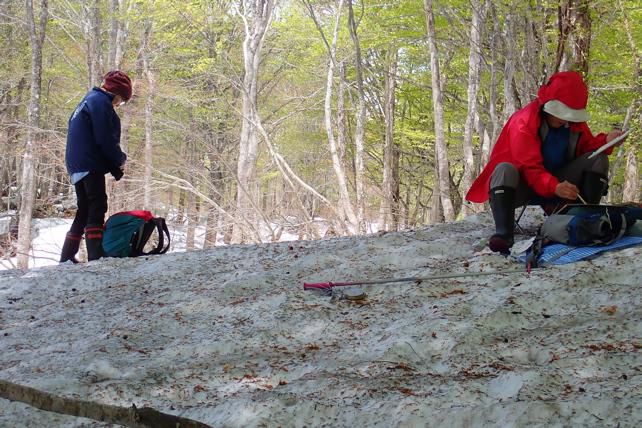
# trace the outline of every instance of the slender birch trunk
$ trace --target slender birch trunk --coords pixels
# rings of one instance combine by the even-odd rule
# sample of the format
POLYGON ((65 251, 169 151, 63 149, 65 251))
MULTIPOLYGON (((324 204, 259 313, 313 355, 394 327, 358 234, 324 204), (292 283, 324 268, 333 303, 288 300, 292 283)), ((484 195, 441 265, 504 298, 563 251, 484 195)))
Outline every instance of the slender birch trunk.
POLYGON ((363 71, 363 64, 360 41, 357 31, 359 25, 355 20, 353 8, 353 1, 348 1, 349 15, 349 30, 355 49, 355 62, 357 93, 357 108, 355 114, 356 118, 355 133, 355 180, 356 198, 357 218, 359 222, 359 232, 365 232, 365 225, 364 221, 365 211, 365 197, 364 184, 365 162, 365 134, 366 108, 363 71))
MULTIPOLYGON (((637 144, 631 144, 626 151, 626 159, 623 190, 623 201, 627 202, 631 201, 638 202, 642 199, 642 187, 640 182, 640 178, 638 165, 637 144)), ((642 54, 639 50, 633 34, 630 18, 622 4, 622 0, 617 0, 617 5, 622 15, 622 19, 631 51, 634 59, 634 69, 633 82, 635 82, 634 88, 638 94, 642 94, 642 83, 640 79, 642 78, 642 54)), ((632 113, 637 105, 638 123, 642 129, 642 100, 637 99, 630 110, 632 113)), ((628 128, 628 114, 623 126, 628 128)), ((625 146, 620 146, 618 150, 618 156, 625 146)))
MULTIPOLYGON (((221 192, 223 188, 223 174, 221 162, 218 158, 220 156, 221 150, 216 149, 216 152, 213 152, 214 149, 210 149, 208 156, 210 167, 209 173, 210 185, 210 198, 216 202, 220 207, 222 200, 221 192)), ((206 233, 203 248, 212 248, 215 246, 218 236, 220 214, 214 209, 209 209, 207 218, 206 233)), ((214 135, 213 140, 212 147, 217 148, 219 145, 219 135, 214 135)))
MULTIPOLYGON (((129 15, 134 2, 129 2, 128 9, 124 10, 126 0, 110 0, 109 8, 110 24, 108 53, 106 65, 108 69, 104 71, 121 69, 126 35, 129 24, 129 20, 122 17, 129 15)), ((132 122, 133 106, 136 95, 140 90, 140 76, 142 72, 142 60, 139 56, 137 63, 137 74, 128 73, 132 79, 133 91, 133 98, 120 111, 121 121, 121 148, 126 154, 128 151, 129 132, 132 122)), ((109 214, 125 210, 128 206, 127 195, 128 190, 131 186, 126 179, 117 182, 107 176, 107 192, 109 196, 109 214)), ((130 172, 129 163, 125 163, 125 177, 127 178, 130 172)))
MULTIPOLYGON (((258 107, 258 77, 263 43, 272 18, 272 14, 274 7, 274 0, 241 0, 241 6, 243 10, 239 12, 244 22, 245 37, 243 44, 244 66, 244 73, 242 92, 242 119, 237 168, 237 217, 242 217, 254 225, 256 216, 253 212, 258 197, 254 193, 256 177, 256 166, 258 146, 259 141, 255 124, 258 107)), ((231 243, 241 243, 248 239, 248 233, 243 230, 242 222, 238 222, 233 225, 231 243)))
POLYGON ((338 64, 338 72, 339 76, 337 94, 337 147, 339 159, 343 166, 346 162, 345 155, 346 155, 347 123, 345 102, 346 90, 346 79, 345 64, 343 61, 338 64))
POLYGON ((336 61, 336 49, 338 38, 340 18, 344 0, 338 0, 337 5, 337 14, 335 18, 335 24, 332 42, 330 47, 328 64, 324 110, 325 126, 334 170, 337 180, 339 196, 339 203, 344 219, 348 221, 352 228, 352 232, 358 232, 359 223, 353 209, 348 190, 346 177, 344 168, 339 158, 336 141, 334 135, 332 109, 332 92, 334 80, 334 73, 336 61))
POLYGON ((443 123, 443 97, 440 84, 441 79, 439 69, 439 54, 436 43, 433 4, 432 0, 424 0, 425 11, 427 26, 428 39, 430 50, 431 63, 432 93, 434 115, 435 137, 435 149, 438 172, 435 188, 440 199, 444 217, 446 221, 452 221, 456 218, 451 198, 449 163, 445 139, 443 123))
POLYGON ((491 151, 498 137, 500 130, 499 115, 497 111, 498 85, 498 80, 497 76, 498 72, 498 53, 500 49, 501 32, 496 10, 495 6, 490 2, 493 24, 493 34, 491 40, 491 58, 490 75, 489 102, 489 113, 491 124, 490 143, 483 152, 482 163, 484 165, 488 162, 491 151))
POLYGON ((107 62, 107 66, 110 70, 121 69, 127 36, 130 24, 130 20, 126 18, 130 13, 135 2, 128 0, 110 0, 109 12, 110 16, 109 46, 107 62))
POLYGON ((575 70, 587 77, 589 70, 589 60, 590 52, 591 30, 590 5, 589 0, 574 0, 573 10, 573 28, 572 37, 573 41, 572 46, 573 65, 575 70))
POLYGON ((380 213, 379 226, 380 230, 396 230, 398 223, 398 218, 399 208, 398 204, 399 198, 399 185, 398 180, 399 160, 398 149, 395 145, 394 136, 394 121, 395 101, 397 58, 397 49, 393 44, 388 49, 387 60, 388 68, 386 73, 384 95, 384 118, 385 126, 382 187, 383 193, 380 208, 380 213))
POLYGON ((8 108, 7 115, 8 124, 4 126, 5 130, 4 147, 0 146, 2 153, 3 164, 0 173, 4 176, 5 184, 0 189, 0 194, 7 194, 7 207, 0 207, 0 210, 5 209, 10 210, 12 206, 12 200, 16 197, 11 192, 11 187, 16 185, 18 179, 17 160, 19 149, 20 141, 19 129, 17 125, 20 121, 20 107, 23 103, 23 97, 26 88, 27 82, 26 78, 22 77, 18 83, 15 96, 11 99, 7 98, 7 106, 13 103, 13 107, 8 108))
POLYGON ((533 8, 532 4, 528 4, 527 14, 520 22, 524 27, 524 46, 522 50, 521 61, 520 61, 523 74, 524 77, 520 86, 522 89, 520 93, 522 100, 527 100, 527 102, 536 98, 537 92, 539 85, 540 77, 539 73, 540 67, 540 57, 539 46, 536 41, 537 19, 533 15, 538 13, 533 8))
MULTIPOLYGON (((470 34, 470 43, 469 62, 468 85, 467 93, 468 103, 466 120, 464 128, 463 151, 463 157, 464 169, 460 187, 461 193, 464 196, 472 184, 475 168, 473 149, 473 130, 477 113, 477 94, 479 86, 481 54, 480 50, 481 44, 481 31, 483 24, 485 11, 482 8, 482 4, 480 0, 471 0, 472 12, 472 18, 470 34)), ((474 212, 472 205, 464 201, 462 205, 462 214, 468 215, 474 212)))
MULTIPOLYGON (((439 184, 437 180, 435 180, 432 191, 430 202, 429 223, 432 224, 440 223, 444 220, 441 200, 439 196, 439 184)), ((439 176, 439 166, 436 158, 433 166, 434 172, 434 176, 437 177, 439 176)))
POLYGON ((101 42, 100 38, 101 34, 100 0, 94 0, 91 4, 84 4, 85 14, 85 26, 84 30, 85 34, 87 49, 88 85, 90 88, 99 85, 102 79, 101 56, 101 42))
POLYGON ((571 20, 572 8, 572 0, 561 0, 558 6, 558 41, 555 66, 552 71, 554 73, 558 71, 565 70, 567 69, 566 62, 567 64, 566 45, 567 41, 572 28, 571 20))
MULTIPOLYGON (((195 249, 195 233, 198 222, 197 198, 194 192, 189 192, 187 196, 187 219, 186 242, 186 250, 191 251, 195 249)), ((194 143, 191 141, 188 145, 188 161, 190 166, 188 172, 188 181, 195 187, 197 187, 196 169, 197 169, 194 143)))
POLYGON ((27 269, 31 244, 31 224, 36 191, 35 184, 35 172, 36 168, 35 149, 40 139, 40 106, 42 71, 42 53, 48 16, 48 0, 40 0, 40 12, 39 21, 36 22, 32 0, 25 0, 27 24, 29 29, 29 37, 31 49, 31 72, 30 95, 27 123, 28 127, 22 169, 22 182, 17 251, 18 251, 17 264, 19 269, 27 269))
POLYGON ((153 105, 155 90, 155 75, 151 68, 151 52, 152 22, 148 21, 144 30, 142 52, 143 72, 146 78, 147 84, 147 96, 145 110, 145 137, 144 160, 143 193, 144 193, 143 202, 144 209, 152 210, 152 183, 151 183, 153 163, 153 105))
POLYGON ((110 21, 109 34, 109 42, 107 58, 107 67, 110 69, 116 69, 115 65, 116 63, 116 54, 118 34, 120 29, 120 21, 119 17, 120 11, 120 4, 119 0, 110 0, 109 7, 109 17, 110 21))
POLYGON ((517 55, 515 22, 516 18, 513 11, 509 10, 506 15, 505 24, 504 38, 506 50, 505 55, 504 78, 504 96, 505 104, 503 114, 503 121, 506 122, 511 115, 518 109, 518 102, 515 96, 514 82, 516 69, 516 59, 517 55))
MULTIPOLYGON (((623 202, 640 202, 642 194, 641 193, 642 186, 641 185, 636 151, 631 146, 627 151, 626 157, 625 172, 624 171, 625 178, 623 188, 623 202)), ((639 123, 642 127, 642 116, 639 117, 639 123)))

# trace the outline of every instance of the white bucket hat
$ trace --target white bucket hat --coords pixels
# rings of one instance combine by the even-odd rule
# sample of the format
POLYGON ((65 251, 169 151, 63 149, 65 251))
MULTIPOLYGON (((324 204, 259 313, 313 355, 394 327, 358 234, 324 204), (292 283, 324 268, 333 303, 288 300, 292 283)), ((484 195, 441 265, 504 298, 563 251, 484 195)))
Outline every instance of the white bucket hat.
POLYGON ((558 100, 550 100, 544 104, 543 109, 545 112, 550 114, 560 119, 565 120, 571 122, 585 122, 589 120, 590 116, 585 109, 573 109, 558 100))

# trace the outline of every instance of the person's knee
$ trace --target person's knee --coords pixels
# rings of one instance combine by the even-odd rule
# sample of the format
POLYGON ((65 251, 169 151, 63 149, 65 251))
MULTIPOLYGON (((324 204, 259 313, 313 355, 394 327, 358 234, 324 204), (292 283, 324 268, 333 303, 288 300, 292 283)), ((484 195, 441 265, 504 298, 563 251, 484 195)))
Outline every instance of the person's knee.
POLYGON ((517 169, 512 163, 506 162, 502 162, 497 164, 492 175, 491 180, 491 188, 502 186, 510 187, 515 188, 518 186, 520 178, 519 173, 517 169))

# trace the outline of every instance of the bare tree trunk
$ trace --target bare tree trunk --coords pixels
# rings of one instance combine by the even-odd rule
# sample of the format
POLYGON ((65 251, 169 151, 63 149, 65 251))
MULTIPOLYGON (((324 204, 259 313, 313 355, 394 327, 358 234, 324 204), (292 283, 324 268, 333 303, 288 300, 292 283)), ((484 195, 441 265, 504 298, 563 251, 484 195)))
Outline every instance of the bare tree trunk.
POLYGON ((109 47, 107 63, 107 67, 112 70, 121 68, 123 59, 124 51, 129 25, 129 19, 123 20, 123 15, 129 15, 135 2, 128 0, 110 0, 109 11, 110 17, 109 47), (127 3, 127 9, 124 8, 127 3))
POLYGON ((100 41, 101 31, 100 6, 101 0, 93 0, 92 4, 86 4, 83 6, 85 11, 85 29, 84 29, 87 45, 88 83, 90 87, 98 86, 102 80, 101 53, 101 39, 100 41))
POLYGON ((486 3, 490 9, 490 17, 493 27, 489 40, 490 48, 490 79, 488 101, 488 113, 490 120, 490 131, 486 128, 480 151, 478 169, 486 165, 489 159, 491 150, 497 138, 499 130, 499 117, 497 111, 497 96, 498 92, 497 75, 497 55, 499 51, 499 42, 501 38, 500 28, 495 7, 490 0, 486 3))
MULTIPOLYGON (((121 135, 120 144, 121 148, 125 153, 129 153, 129 133, 135 112, 137 100, 139 97, 140 90, 142 85, 140 76, 143 74, 143 64, 142 55, 137 59, 136 74, 134 75, 129 74, 132 79, 132 99, 122 108, 121 125, 121 135)), ((125 179, 118 182, 114 180, 108 180, 108 186, 110 201, 110 213, 126 210, 131 202, 128 198, 128 192, 132 189, 132 185, 128 180, 132 171, 131 160, 125 163, 124 172, 125 179)))
POLYGON ((113 69, 118 69, 115 65, 116 61, 116 52, 118 40, 118 35, 120 28, 120 21, 119 17, 120 11, 120 4, 119 0, 110 0, 109 7, 110 24, 109 35, 109 44, 108 49, 107 64, 108 68, 113 69))
POLYGON ((338 64, 339 72, 338 70, 339 77, 337 93, 337 148, 339 159, 342 164, 345 164, 346 144, 347 131, 345 102, 346 84, 345 62, 341 62, 338 64))
MULTIPOLYGON (((198 224, 198 219, 197 198, 195 192, 189 192, 187 204, 187 217, 188 221, 186 235, 186 250, 191 251, 195 249, 195 231, 198 224)), ((197 163, 198 156, 196 152, 195 144, 191 140, 187 146, 188 154, 187 158, 189 165, 188 180, 193 187, 198 187, 197 178, 197 170, 199 167, 197 163)))
POLYGON ((330 47, 328 65, 324 108, 325 126, 334 170, 337 180, 337 184, 339 195, 339 204, 344 220, 347 220, 351 226, 353 232, 358 232, 359 223, 354 212, 350 199, 347 185, 347 181, 344 168, 339 158, 336 141, 334 135, 332 115, 332 91, 334 79, 334 72, 336 61, 336 47, 338 39, 340 18, 344 0, 338 0, 337 5, 337 16, 336 14, 332 43, 330 47))
POLYGON ((21 192, 22 198, 20 208, 17 252, 18 250, 17 264, 20 269, 28 269, 29 252, 31 245, 31 222, 36 191, 35 184, 35 175, 36 161, 34 157, 35 148, 40 138, 40 103, 42 72, 42 51, 45 35, 48 16, 48 0, 41 0, 39 23, 35 20, 32 0, 25 0, 27 20, 31 50, 31 73, 30 98, 28 112, 28 129, 22 168, 22 188, 21 192))
POLYGON ((357 218, 359 222, 359 232, 365 232, 365 225, 364 221, 365 211, 365 198, 364 183, 365 161, 364 157, 365 153, 365 134, 366 108, 364 84, 363 69, 363 63, 359 38, 357 32, 358 24, 355 20, 352 1, 348 1, 349 15, 349 30, 355 49, 355 62, 357 93, 357 103, 355 133, 355 182, 356 196, 357 218))
POLYGON ((8 119, 11 123, 6 126, 6 150, 2 150, 5 167, 3 165, 3 175, 5 176, 6 184, 0 188, 0 194, 6 193, 8 198, 8 207, 10 207, 12 197, 9 197, 11 192, 11 187, 16 186, 18 181, 18 173, 16 160, 19 154, 20 137, 19 128, 16 124, 20 123, 20 110, 19 106, 23 103, 23 97, 26 87, 27 81, 24 77, 19 80, 16 91, 16 95, 13 99, 14 106, 8 110, 8 119))
POLYGON ((572 40, 573 68, 585 76, 588 76, 589 66, 590 42, 591 38, 591 23, 589 7, 589 0, 574 0, 573 9, 573 27, 572 40))
MULTIPOLYGON (((475 166, 474 176, 477 176, 482 167, 484 166, 486 161, 481 161, 484 157, 484 155, 488 156, 490 147, 492 143, 491 140, 491 135, 489 134, 487 124, 484 123, 478 112, 476 120, 476 124, 477 134, 479 135, 481 148, 479 153, 478 160, 475 166)), ((479 212, 481 207, 477 207, 473 206, 473 212, 479 212)))
MULTIPOLYGON (((479 86, 480 77, 481 47, 481 35, 485 12, 482 8, 481 0, 471 0, 472 12, 472 18, 470 34, 470 43, 469 62, 468 85, 467 95, 468 99, 467 115, 464 128, 463 151, 463 157, 464 169, 460 187, 462 195, 466 193, 472 184, 475 167, 472 142, 473 138, 473 131, 475 120, 477 116, 477 93, 479 86)), ((468 215, 474 212, 471 203, 464 202, 462 206, 462 215, 468 215)))
MULTIPOLYGON (((125 39, 125 25, 127 24, 122 21, 123 5, 124 0, 109 0, 109 12, 110 22, 108 48, 106 64, 107 70, 102 70, 103 72, 120 69, 123 55, 125 39)), ((128 187, 127 180, 122 180, 118 182, 107 177, 107 193, 109 196, 109 214, 125 210, 128 203, 125 199, 128 187)), ((131 104, 131 100, 128 106, 122 109, 121 134, 121 149, 127 153, 128 135, 132 119, 131 104)), ((133 93, 136 93, 138 83, 133 78, 134 89, 133 93)), ((125 165, 125 175, 128 175, 129 171, 128 163, 125 165)), ((134 3, 130 1, 130 7, 134 3)))
POLYGON ((566 54, 566 43, 572 28, 571 18, 572 0, 561 0, 558 9, 558 41, 555 66, 552 71, 554 73, 558 71, 565 70, 567 61, 566 54))
POLYGON ((551 17, 552 8, 548 7, 548 2, 541 0, 536 0, 535 15, 537 17, 538 25, 538 50, 540 54, 539 59, 540 69, 536 83, 539 85, 546 81, 547 77, 551 74, 556 58, 551 55, 549 44, 550 44, 550 38, 547 31, 551 17))
POLYGON ((151 67, 151 46, 152 22, 148 21, 145 27, 143 39, 142 53, 143 63, 143 71, 147 81, 147 97, 145 111, 145 138, 144 161, 144 167, 143 188, 144 194, 143 203, 144 209, 148 210, 152 209, 152 183, 151 183, 153 163, 152 159, 153 151, 153 138, 152 134, 153 126, 153 100, 155 92, 155 77, 151 67))
POLYGON ((185 222, 185 218, 187 217, 186 213, 187 195, 186 197, 187 191, 179 188, 178 193, 178 199, 177 208, 176 223, 181 225, 185 222))
MULTIPOLYGON (((642 189, 639 173, 637 151, 638 144, 631 144, 628 149, 626 155, 626 159, 623 190, 623 201, 627 202, 631 201, 636 202, 640 201, 642 189)), ((619 10, 622 15, 622 19, 631 51, 634 59, 634 74, 633 76, 634 88, 638 96, 642 95, 642 84, 641 80, 642 74, 642 56, 639 51, 634 37, 630 20, 628 15, 620 0, 618 0, 617 5, 619 10)), ((636 105, 639 125, 642 127, 642 100, 638 98, 634 101, 630 111, 633 112, 636 105)), ((628 127, 629 114, 622 126, 628 127)), ((618 150, 618 156, 622 150, 624 146, 620 146, 618 150)), ((609 193, 609 197, 613 196, 609 193)))
POLYGON ((389 48, 386 61, 388 66, 385 79, 384 100, 384 111, 385 131, 383 165, 383 178, 382 187, 383 193, 380 208, 379 230, 396 230, 398 223, 397 223, 399 208, 398 204, 399 198, 399 185, 398 180, 399 172, 399 158, 398 149, 395 144, 394 137, 394 123, 397 57, 397 49, 393 44, 389 48))
MULTIPOLYGON (((432 191, 430 208, 429 221, 430 224, 442 223, 444 219, 442 209, 441 200, 439 196, 439 192, 437 180, 435 180, 432 191)), ((435 159, 434 168, 434 176, 437 177, 439 176, 439 169, 438 164, 435 159)))
MULTIPOLYGON (((260 117, 258 117, 257 127, 263 137, 270 154, 285 181, 292 190, 295 198, 295 202, 299 205, 302 216, 310 226, 310 234, 316 239, 318 236, 318 232, 312 224, 312 219, 308 213, 303 203, 296 192, 295 183, 298 183, 301 188, 313 195, 319 200, 323 202, 330 212, 334 214, 334 228, 342 229, 344 225, 340 214, 334 205, 295 174, 291 167, 287 163, 284 158, 280 155, 270 141, 268 134, 264 129, 260 121, 260 117)), ((309 211, 315 212, 314 206, 309 211)))
POLYGON ((504 94, 505 104, 503 114, 503 122, 507 121, 510 116, 518 109, 518 103, 515 96, 514 85, 516 66, 515 64, 517 55, 516 50, 516 35, 515 22, 516 18, 513 10, 508 10, 505 19, 505 28, 504 39, 506 46, 504 74, 504 94))
MULTIPOLYGON (((541 45, 537 43, 537 18, 538 12, 533 10, 533 6, 530 2, 526 14, 522 22, 524 26, 525 38, 521 56, 521 66, 524 78, 520 86, 522 89, 520 93, 523 100, 529 101, 535 99, 537 94, 541 78, 540 73, 540 54, 539 49, 541 45)), ((543 35, 539 35, 541 38, 543 35)))
POLYGON ((441 79, 439 69, 439 54, 436 41, 433 8, 433 4, 432 0, 424 0, 425 13, 426 17, 428 38, 430 50, 431 62, 432 92, 434 115, 435 134, 436 134, 435 146, 436 160, 438 172, 435 188, 438 194, 443 212, 446 221, 453 221, 455 218, 454 208, 451 199, 449 164, 443 125, 443 97, 440 84, 441 79))
MULTIPOLYGON (((208 153, 210 168, 210 184, 211 188, 210 195, 211 199, 215 201, 220 207, 222 199, 221 193, 223 186, 223 172, 221 168, 220 161, 217 157, 221 155, 218 153, 208 153)), ((214 209, 209 209, 207 219, 206 232, 204 244, 204 248, 212 248, 215 246, 217 239, 219 224, 219 213, 214 209)), ((220 138, 217 134, 214 138, 213 146, 218 148, 218 139, 220 138)))
MULTIPOLYGON (((258 77, 263 43, 272 18, 274 0, 241 0, 243 10, 239 13, 244 20, 245 38, 243 44, 244 66, 245 74, 243 80, 242 103, 242 119, 237 170, 237 217, 243 217, 253 224, 255 216, 252 211, 256 204, 257 195, 252 193, 255 187, 257 154, 259 141, 255 124, 257 122, 255 114, 258 110, 258 77)), ((231 243, 244 243, 248 235, 243 229, 241 221, 234 224, 231 243)))
MULTIPOLYGON (((638 170, 638 164, 636 152, 632 146, 627 151, 624 176, 625 178, 623 188, 623 202, 639 202, 641 194, 640 194, 642 186, 640 184, 640 178, 638 170)), ((642 126, 642 117, 641 115, 639 122, 642 126)))

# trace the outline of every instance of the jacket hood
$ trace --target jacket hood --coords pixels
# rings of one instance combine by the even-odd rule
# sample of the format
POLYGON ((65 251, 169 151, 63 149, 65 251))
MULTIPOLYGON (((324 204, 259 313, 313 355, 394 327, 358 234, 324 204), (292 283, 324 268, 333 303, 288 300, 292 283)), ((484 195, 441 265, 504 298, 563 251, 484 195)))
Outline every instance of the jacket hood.
POLYGON ((586 108, 588 100, 588 89, 582 77, 579 73, 571 71, 566 71, 553 74, 547 83, 540 87, 537 97, 541 107, 549 101, 554 100, 560 101, 565 105, 572 109, 579 110, 586 108))

